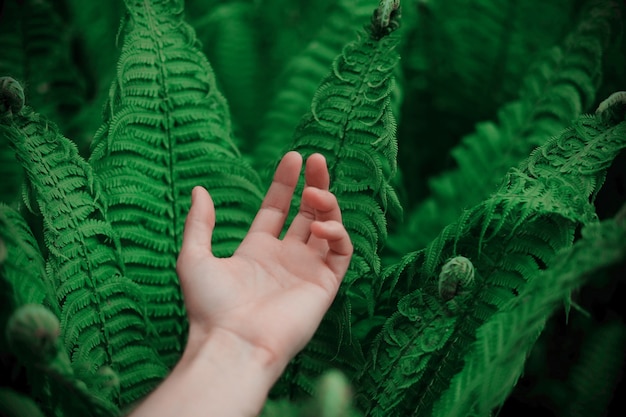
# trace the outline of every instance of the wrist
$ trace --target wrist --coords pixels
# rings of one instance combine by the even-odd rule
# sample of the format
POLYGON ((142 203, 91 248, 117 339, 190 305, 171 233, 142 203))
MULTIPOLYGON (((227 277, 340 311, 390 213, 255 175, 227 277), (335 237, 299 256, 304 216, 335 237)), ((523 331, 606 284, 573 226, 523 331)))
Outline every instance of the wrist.
POLYGON ((226 417, 253 417, 258 415, 262 409, 270 389, 285 368, 281 361, 265 349, 255 346, 233 333, 222 329, 216 329, 209 332, 200 332, 190 329, 189 340, 182 357, 171 373, 156 390, 138 408, 131 417, 179 416, 181 417, 207 415, 226 417))
POLYGON ((269 379, 273 379, 272 384, 278 379, 286 366, 288 361, 268 349, 256 345, 236 334, 226 329, 216 328, 209 331, 198 331, 192 327, 190 329, 188 342, 178 366, 187 366, 203 360, 210 360, 218 358, 222 361, 231 361, 246 365, 269 379))

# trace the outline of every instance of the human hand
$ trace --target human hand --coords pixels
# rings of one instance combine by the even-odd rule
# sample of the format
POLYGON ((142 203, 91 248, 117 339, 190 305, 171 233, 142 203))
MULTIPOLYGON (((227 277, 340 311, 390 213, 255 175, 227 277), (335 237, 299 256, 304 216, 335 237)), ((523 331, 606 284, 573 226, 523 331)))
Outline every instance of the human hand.
POLYGON ((192 193, 192 205, 186 221, 182 249, 178 258, 177 269, 182 288, 190 326, 187 349, 194 349, 215 332, 226 332, 268 354, 280 369, 310 340, 334 298, 348 267, 353 250, 348 234, 342 224, 341 213, 335 196, 329 192, 329 176, 324 157, 318 153, 308 157, 305 170, 305 184, 299 211, 282 240, 278 239, 288 214, 293 193, 297 184, 303 158, 296 152, 289 152, 284 156, 275 173, 274 179, 246 236, 231 258, 216 258, 211 252, 211 238, 215 223, 215 212, 212 200, 205 189, 196 186, 192 193))

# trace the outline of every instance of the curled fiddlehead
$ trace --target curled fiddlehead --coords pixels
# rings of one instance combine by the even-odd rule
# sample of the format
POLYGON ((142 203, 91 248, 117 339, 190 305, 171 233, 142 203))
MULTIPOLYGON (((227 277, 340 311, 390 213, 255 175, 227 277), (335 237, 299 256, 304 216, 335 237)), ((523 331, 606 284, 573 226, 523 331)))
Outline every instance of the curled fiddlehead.
POLYGON ((442 266, 438 281, 438 291, 441 298, 447 301, 453 298, 461 289, 465 289, 473 283, 474 279, 474 267, 470 260, 462 256, 457 256, 450 259, 442 266))
POLYGON ((25 97, 22 85, 16 80, 11 77, 0 77, 0 114, 4 117, 19 113, 25 105, 25 97))

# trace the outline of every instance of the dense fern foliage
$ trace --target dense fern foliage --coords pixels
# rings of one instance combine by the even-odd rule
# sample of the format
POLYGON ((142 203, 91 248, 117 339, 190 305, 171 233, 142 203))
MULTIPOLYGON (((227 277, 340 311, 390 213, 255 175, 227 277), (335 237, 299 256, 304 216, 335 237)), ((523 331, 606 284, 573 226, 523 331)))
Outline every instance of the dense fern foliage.
MULTIPOLYGON (((486 416, 541 407, 552 416, 609 416, 616 406, 625 359, 626 325, 615 300, 624 298, 626 214, 626 48, 622 37, 625 6, 610 0, 505 1, 329 0, 314 2, 278 0, 118 0, 103 4, 73 0, 0 1, 0 220, 0 366, 10 383, 0 385, 0 414, 10 416, 122 416, 161 381, 181 355, 188 334, 185 311, 175 267, 193 186, 208 188, 216 206, 217 223, 212 246, 216 256, 230 256, 245 235, 278 159, 288 150, 325 155, 335 195, 355 249, 348 272, 334 302, 310 343, 294 358, 270 394, 262 416, 486 416)), ((288 223, 297 210, 304 179, 300 179, 288 223)))
POLYGON ((123 249, 123 260, 129 277, 140 285, 147 298, 148 314, 156 328, 157 347, 170 366, 175 362, 183 344, 184 326, 184 310, 174 266, 181 243, 185 215, 190 205, 190 191, 196 185, 203 185, 211 191, 218 213, 217 221, 226 225, 216 232, 214 249, 217 256, 230 255, 243 237, 261 198, 256 174, 242 162, 232 138, 231 125, 226 101, 216 87, 211 68, 195 44, 193 29, 182 21, 182 6, 156 2, 127 2, 129 15, 123 28, 125 39, 105 112, 105 121, 94 137, 90 162, 102 181, 110 223, 119 233, 123 249))

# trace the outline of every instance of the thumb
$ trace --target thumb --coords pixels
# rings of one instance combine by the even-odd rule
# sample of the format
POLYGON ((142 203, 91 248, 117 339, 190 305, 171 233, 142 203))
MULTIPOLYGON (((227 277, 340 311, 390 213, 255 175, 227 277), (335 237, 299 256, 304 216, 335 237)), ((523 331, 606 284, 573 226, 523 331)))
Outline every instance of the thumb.
POLYGON ((213 230, 215 226, 215 211, 213 202, 207 190, 200 186, 196 186, 192 191, 192 204, 186 219, 184 229, 182 246, 182 250, 191 250, 191 249, 211 252, 211 241, 213 230))

